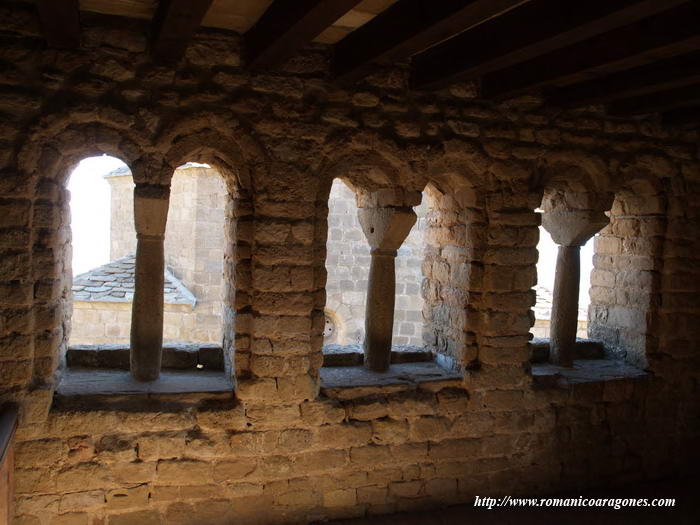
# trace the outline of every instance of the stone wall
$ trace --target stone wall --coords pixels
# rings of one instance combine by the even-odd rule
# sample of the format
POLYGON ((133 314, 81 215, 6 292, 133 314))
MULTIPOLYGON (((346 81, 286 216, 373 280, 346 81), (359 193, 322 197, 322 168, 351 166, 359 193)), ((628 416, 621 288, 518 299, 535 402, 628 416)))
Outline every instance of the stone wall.
MULTIPOLYGON (((93 344, 128 344, 130 339, 132 303, 73 301, 72 329, 70 340, 70 345, 93 344)), ((192 341, 192 335, 198 331, 198 318, 191 305, 184 305, 166 304, 164 308, 164 342, 169 343, 187 341, 192 341)))
POLYGON ((458 84, 438 92, 407 91, 405 69, 387 64, 350 89, 327 82, 328 48, 314 45, 273 73, 252 75, 239 66, 240 37, 217 31, 198 31, 183 61, 174 69, 153 64, 146 51, 147 22, 81 14, 83 47, 78 51, 46 50, 32 4, 8 1, 2 4, 0 128, 0 337, 0 399, 20 403, 21 419, 17 434, 16 523, 278 523, 392 512, 473 500, 474 495, 540 494, 654 478, 697 468, 700 281, 696 276, 700 251, 700 174, 697 132, 664 127, 655 117, 630 120, 609 117, 597 106, 571 112, 549 107, 533 94, 497 104, 476 98, 474 85, 458 84), (237 382, 235 392, 213 400, 194 394, 143 403, 123 401, 65 409, 51 404, 70 327, 70 227, 65 181, 77 160, 105 152, 128 163, 137 184, 168 185, 175 168, 187 161, 205 162, 219 169, 227 184, 224 268, 224 346, 237 382), (427 216, 423 290, 425 339, 441 363, 462 373, 458 384, 346 390, 318 395, 325 306, 328 194, 336 176, 357 187, 359 206, 415 206, 427 185, 434 204, 427 216), (573 171, 622 202, 639 176, 648 176, 665 200, 657 230, 626 230, 614 205, 608 251, 596 254, 596 287, 613 289, 616 296, 594 296, 591 321, 635 363, 644 354, 650 374, 645 378, 587 382, 563 389, 533 388, 528 340, 534 300, 539 216, 535 211, 555 177, 573 171), (632 247, 651 263, 650 287, 628 285, 624 259, 632 247))
POLYGON ((105 176, 110 188, 110 237, 109 241, 111 261, 136 252, 136 234, 134 226, 133 201, 134 184, 132 175, 126 170, 119 170, 105 176))

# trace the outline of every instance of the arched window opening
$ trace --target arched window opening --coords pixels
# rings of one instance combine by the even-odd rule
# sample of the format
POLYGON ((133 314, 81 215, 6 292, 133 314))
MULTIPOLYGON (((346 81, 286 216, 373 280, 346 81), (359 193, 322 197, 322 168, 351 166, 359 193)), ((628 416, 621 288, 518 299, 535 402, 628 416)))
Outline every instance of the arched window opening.
POLYGON ((660 253, 663 244, 664 220, 664 201, 653 188, 638 187, 633 190, 595 193, 570 187, 545 191, 541 212, 543 229, 539 245, 538 279, 535 334, 547 336, 532 343, 533 379, 542 387, 558 387, 567 382, 603 381, 644 376, 650 357, 655 355, 655 330, 657 319, 654 310, 658 301, 660 253), (548 333, 537 332, 546 316, 542 312, 549 314, 548 333), (549 285, 553 282, 550 303, 548 300, 549 285), (585 315, 587 319, 585 330, 582 322, 585 315))
POLYGON ((72 288, 73 312, 73 329, 66 358, 68 370, 62 384, 67 391, 90 378, 80 371, 85 368, 111 369, 116 382, 128 380, 128 369, 135 377, 134 353, 139 343, 158 353, 155 373, 161 369, 168 372, 160 383, 174 392, 183 392, 202 387, 189 385, 187 381, 176 384, 172 372, 210 373, 213 382, 206 385, 206 392, 231 389, 232 356, 223 350, 225 296, 230 296, 232 308, 234 294, 228 293, 224 276, 225 256, 233 262, 226 248, 236 206, 228 206, 231 200, 227 185, 219 171, 206 164, 188 163, 176 168, 168 193, 157 187, 158 195, 147 185, 136 186, 128 167, 115 159, 102 158, 101 162, 82 163, 72 179, 74 226, 77 243, 73 267, 87 270, 75 276, 72 288), (97 169, 101 185, 80 185, 89 170, 94 178, 97 169), (139 272, 149 272, 141 281, 141 308, 136 308, 139 285, 139 272), (98 231, 102 234, 85 243, 86 231, 98 231), (162 272, 164 288, 153 287, 159 280, 154 271, 162 272), (80 230, 82 215, 88 216, 89 226, 80 230), (139 262, 139 251, 146 242, 146 256, 139 262), (155 344, 159 339, 161 315, 162 319, 162 344, 155 344), (162 291, 162 310, 158 307, 162 291), (135 330, 135 320, 142 331, 135 330))
MULTIPOLYGON (((328 229, 326 267, 327 271, 326 292, 326 317, 324 331, 324 350, 326 365, 341 361, 351 364, 359 364, 362 360, 363 346, 366 336, 366 312, 372 249, 361 225, 354 191, 342 179, 335 179, 331 188, 328 204, 328 229)), ((423 203, 412 208, 418 218, 396 252, 395 265, 395 292, 393 326, 391 337, 393 360, 401 360, 407 353, 420 351, 424 348, 423 335, 423 298, 421 292, 425 221, 427 204, 423 203)))
POLYGON ((166 309, 164 319, 164 343, 222 344, 223 265, 224 261, 225 233, 224 229, 227 194, 225 182, 217 170, 207 164, 187 163, 176 170, 171 182, 170 202, 165 237, 165 262, 167 271, 174 279, 176 286, 166 294, 166 304, 170 296, 182 298, 187 294, 189 302, 180 300, 172 302, 173 307, 166 309))
MULTIPOLYGON (((76 320, 70 342, 74 344, 129 344, 134 281, 136 242, 133 209, 133 178, 127 166, 119 162, 115 169, 110 157, 85 160, 76 170, 68 187, 72 190, 73 265, 76 275, 73 286, 76 320), (108 172, 95 177, 94 169, 108 172)), ((218 172, 206 164, 189 163, 177 168, 172 180, 165 239, 164 318, 163 343, 168 344, 221 344, 222 332, 223 262, 226 185, 218 172)))
POLYGON ((544 194, 541 211, 542 225, 540 231, 537 294, 534 335, 544 338, 535 342, 533 360, 538 361, 547 361, 563 367, 572 367, 576 359, 602 358, 606 352, 601 344, 581 341, 588 336, 587 311, 590 300, 590 282, 593 239, 610 223, 607 214, 611 200, 609 194, 591 192, 582 184, 570 182, 563 184, 559 181, 559 187, 548 188, 544 194))
MULTIPOLYGON (((535 289, 536 293, 536 303, 534 307, 535 321, 531 331, 534 340, 548 339, 550 335, 552 308, 558 246, 544 227, 539 226, 539 240, 537 248, 539 254, 537 269, 538 282, 535 289)), ((584 339, 588 337, 588 308, 591 301, 590 297, 591 285, 591 273, 593 269, 593 259, 595 235, 580 248, 580 273, 577 318, 576 338, 584 339)), ((536 211, 542 213, 541 208, 536 211)))

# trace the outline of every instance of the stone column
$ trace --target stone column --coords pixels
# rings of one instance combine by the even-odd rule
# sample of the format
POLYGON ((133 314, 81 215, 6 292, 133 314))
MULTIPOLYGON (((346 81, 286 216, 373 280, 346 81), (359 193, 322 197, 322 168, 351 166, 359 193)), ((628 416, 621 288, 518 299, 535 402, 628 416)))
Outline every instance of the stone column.
POLYGON ((395 258, 398 250, 416 221, 416 215, 411 207, 374 207, 372 208, 359 208, 358 213, 360 223, 371 248, 371 260, 366 305, 365 319, 364 362, 366 367, 375 371, 386 371, 390 363, 395 301, 395 258))
POLYGON ((164 283, 164 240, 169 201, 169 188, 155 185, 137 184, 134 190, 134 215, 137 240, 135 267, 135 288, 132 309, 130 344, 130 366, 132 375, 138 380, 145 381, 156 380, 159 376, 161 365, 163 333, 164 283))
POLYGON ((559 246, 556 266, 550 329, 550 362, 563 366, 570 367, 573 363, 578 317, 578 307, 580 276, 580 248, 596 233, 608 224, 608 219, 603 212, 587 210, 557 210, 544 212, 541 223, 559 246))

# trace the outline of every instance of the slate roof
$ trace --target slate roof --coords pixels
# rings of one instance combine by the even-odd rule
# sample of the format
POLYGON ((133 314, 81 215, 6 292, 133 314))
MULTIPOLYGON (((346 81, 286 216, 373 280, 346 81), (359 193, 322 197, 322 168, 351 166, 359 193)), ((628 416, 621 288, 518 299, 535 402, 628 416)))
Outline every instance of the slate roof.
MULTIPOLYGON (((103 175, 103 178, 123 176, 132 175, 130 168, 125 165, 117 168, 103 175)), ((193 162, 188 162, 176 168, 178 170, 191 168, 196 167, 212 168, 208 164, 193 162)))
MULTIPOLYGON (((95 302, 129 302, 133 301, 134 283, 135 256, 131 254, 122 258, 115 260, 74 277, 72 289, 74 301, 95 302)), ((166 304, 188 304, 194 306, 197 299, 173 273, 166 267, 165 271, 164 300, 166 304)))

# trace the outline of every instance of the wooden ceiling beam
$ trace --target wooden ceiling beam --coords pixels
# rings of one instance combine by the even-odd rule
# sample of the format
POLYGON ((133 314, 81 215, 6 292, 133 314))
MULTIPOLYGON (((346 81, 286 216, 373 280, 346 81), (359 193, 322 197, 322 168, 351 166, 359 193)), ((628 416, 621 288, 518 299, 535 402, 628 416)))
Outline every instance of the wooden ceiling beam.
POLYGON ((244 43, 247 65, 252 69, 266 69, 275 67, 289 58, 358 4, 362 0, 275 0, 256 23, 244 36, 244 43))
POLYGON ((355 81, 362 77, 371 63, 378 60, 403 60, 438 43, 529 1, 525 0, 399 0, 366 24, 355 30, 335 45, 333 63, 334 77, 338 82, 347 83, 355 81))
POLYGON ((192 37, 199 27, 213 0, 161 0, 154 16, 151 44, 151 52, 156 60, 168 63, 176 63, 183 57, 192 37))
POLYGON ((481 83, 482 95, 487 98, 503 98, 516 95, 532 89, 556 86, 561 87, 645 65, 653 62, 700 50, 700 4, 694 2, 685 4, 665 12, 533 59, 484 76, 481 83))
POLYGON ((700 82, 700 52, 696 52, 622 72, 557 90, 548 98, 551 103, 564 107, 578 107, 587 105, 607 103, 613 101, 670 89, 700 82))
POLYGON ((662 112, 680 108, 700 106, 700 84, 696 84, 689 86, 640 96, 618 101, 609 106, 609 113, 613 115, 635 115, 662 112))
POLYGON ((418 55, 413 58, 412 82, 415 87, 428 89, 442 87, 454 81, 470 80, 491 72, 496 71, 593 37, 682 4, 689 0, 644 1, 640 0, 589 0, 583 1, 533 0, 528 3, 463 33, 418 55))
POLYGON ((40 20, 40 24, 43 35, 50 47, 71 49, 80 47, 80 28, 79 5, 78 0, 38 0, 37 4, 40 20))

